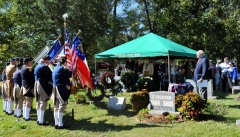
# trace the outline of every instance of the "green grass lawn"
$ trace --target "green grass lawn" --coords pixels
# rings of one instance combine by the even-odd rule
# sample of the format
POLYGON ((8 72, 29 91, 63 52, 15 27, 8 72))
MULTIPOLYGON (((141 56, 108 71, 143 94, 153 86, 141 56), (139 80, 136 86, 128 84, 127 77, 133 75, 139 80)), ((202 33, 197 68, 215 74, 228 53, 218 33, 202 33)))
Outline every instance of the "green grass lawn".
MULTIPOLYGON (((127 105, 125 110, 120 111, 116 110, 107 110, 107 98, 102 102, 91 104, 75 104, 73 95, 71 97, 67 109, 64 116, 64 123, 72 125, 69 129, 65 130, 58 130, 54 129, 53 106, 50 100, 51 109, 46 111, 45 116, 45 120, 51 123, 51 126, 38 126, 35 120, 27 122, 22 119, 18 119, 12 116, 8 116, 1 111, 0 114, 0 136, 9 137, 16 137, 20 136, 22 137, 26 136, 53 137, 69 136, 74 137, 91 137, 95 136, 100 137, 160 137, 193 137, 197 136, 204 137, 235 137, 240 136, 240 128, 236 126, 235 122, 240 116, 240 102, 236 102, 236 97, 239 95, 231 95, 218 92, 214 94, 220 97, 216 101, 222 102, 229 107, 229 112, 224 120, 220 121, 215 120, 210 118, 205 118, 210 120, 198 121, 186 121, 181 123, 165 124, 146 124, 137 122, 133 117, 137 114, 131 111, 131 107, 129 101, 132 93, 126 93, 117 95, 126 97, 127 101, 127 105), (74 120, 72 120, 72 109, 74 109, 74 120)), ((35 101, 31 113, 31 118, 36 119, 35 101)), ((0 100, 0 110, 2 110, 2 97, 0 100)))

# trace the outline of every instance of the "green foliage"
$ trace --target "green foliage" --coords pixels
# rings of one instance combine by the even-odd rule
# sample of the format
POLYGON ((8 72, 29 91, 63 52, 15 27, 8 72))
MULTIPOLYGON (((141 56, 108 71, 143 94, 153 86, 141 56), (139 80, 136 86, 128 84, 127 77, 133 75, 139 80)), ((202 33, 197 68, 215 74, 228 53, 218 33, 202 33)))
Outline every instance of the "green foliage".
POLYGON ((178 115, 174 114, 169 114, 167 117, 171 120, 173 121, 174 120, 178 119, 178 115))
POLYGON ((120 76, 121 81, 123 82, 125 86, 130 87, 135 85, 136 81, 136 77, 134 72, 132 71, 124 71, 126 72, 122 72, 120 76))
POLYGON ((225 116, 229 111, 229 110, 228 106, 224 105, 223 102, 211 101, 213 102, 210 102, 208 103, 206 108, 204 109, 207 114, 214 115, 221 117, 225 116))
POLYGON ((137 91, 139 92, 135 92, 131 97, 130 101, 132 108, 135 112, 138 112, 142 109, 146 108, 148 106, 149 102, 149 93, 146 91, 137 91))
POLYGON ((74 96, 75 100, 75 103, 78 104, 82 103, 86 103, 86 96, 82 94, 78 93, 77 92, 74 96))
POLYGON ((181 95, 177 95, 175 101, 176 106, 179 112, 181 112, 182 115, 188 119, 193 119, 191 120, 197 119, 202 112, 202 111, 206 106, 206 101, 200 97, 198 93, 193 92, 189 92, 184 95, 185 96, 181 95))
POLYGON ((146 91, 151 91, 151 90, 153 86, 153 78, 151 77, 142 77, 139 79, 138 86, 139 90, 146 89, 148 90, 146 91))
POLYGON ((139 121, 143 121, 145 117, 145 115, 148 115, 149 113, 149 109, 145 108, 143 108, 138 112, 137 117, 139 121))

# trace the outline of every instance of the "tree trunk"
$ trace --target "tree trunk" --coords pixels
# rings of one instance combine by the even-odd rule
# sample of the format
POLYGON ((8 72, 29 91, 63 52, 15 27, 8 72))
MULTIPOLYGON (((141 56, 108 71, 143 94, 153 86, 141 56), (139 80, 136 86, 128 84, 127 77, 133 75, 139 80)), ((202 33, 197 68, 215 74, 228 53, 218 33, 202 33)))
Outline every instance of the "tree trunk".
POLYGON ((145 9, 147 16, 148 23, 150 32, 153 32, 150 18, 147 4, 146 0, 143 0, 145 7, 145 9))

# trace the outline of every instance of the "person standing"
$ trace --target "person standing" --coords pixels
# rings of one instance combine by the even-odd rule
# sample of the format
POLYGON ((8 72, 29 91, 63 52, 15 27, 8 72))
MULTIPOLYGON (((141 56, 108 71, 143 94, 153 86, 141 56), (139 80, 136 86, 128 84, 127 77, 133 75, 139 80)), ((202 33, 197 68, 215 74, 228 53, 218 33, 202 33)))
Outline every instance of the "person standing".
POLYGON ((7 62, 5 63, 5 67, 2 73, 2 82, 1 89, 2 93, 3 105, 3 112, 6 112, 7 108, 7 100, 8 98, 6 90, 6 67, 11 63, 7 62))
POLYGON ((177 70, 178 68, 174 59, 171 63, 170 70, 170 75, 171 77, 170 82, 172 83, 176 83, 176 75, 178 74, 177 70))
POLYGON ((32 68, 32 62, 33 58, 29 57, 26 58, 25 57, 23 61, 24 65, 21 70, 22 86, 22 91, 20 92, 20 96, 23 96, 24 99, 23 104, 23 119, 25 119, 25 121, 29 121, 30 119, 30 111, 31 109, 34 96, 33 90, 34 86, 35 79, 34 78, 34 68, 32 68))
POLYGON ((228 82, 229 87, 228 85, 229 89, 233 90, 232 89, 232 87, 236 85, 237 79, 237 71, 236 67, 235 67, 233 62, 230 61, 229 64, 230 67, 227 69, 228 73, 228 74, 227 78, 228 82))
POLYGON ((213 90, 216 90, 215 80, 216 74, 216 69, 215 64, 214 66, 212 60, 209 60, 209 79, 212 79, 213 83, 213 90))
POLYGON ((37 120, 37 124, 40 125, 46 125, 49 123, 44 122, 44 115, 47 105, 48 100, 49 100, 52 93, 52 72, 48 66, 50 64, 50 60, 51 58, 47 55, 40 59, 40 63, 38 64, 34 70, 35 82, 34 88, 34 92, 36 100, 37 120))
POLYGON ((143 66, 142 73, 143 77, 148 76, 152 77, 154 72, 154 68, 153 63, 151 63, 150 64, 149 59, 148 60, 146 57, 145 62, 143 66))
MULTIPOLYGON (((202 82, 204 80, 208 80, 208 74, 209 62, 207 58, 206 58, 204 53, 203 50, 199 50, 196 55, 198 59, 198 61, 194 70, 194 80, 197 84, 197 82, 202 82)), ((199 90, 198 91, 200 96, 207 101, 207 87, 199 87, 199 90)))
POLYGON ((218 64, 215 66, 219 69, 221 69, 221 76, 222 80, 221 78, 222 84, 222 92, 226 92, 227 88, 226 90, 227 80, 226 74, 228 67, 229 69, 229 59, 230 58, 226 57, 224 58, 224 62, 220 64, 218 64))
POLYGON ((22 69, 23 63, 21 62, 16 65, 17 68, 13 75, 14 86, 13 93, 14 100, 15 104, 14 109, 14 116, 20 118, 21 114, 23 99, 19 97, 22 84, 21 73, 20 75, 21 71, 21 67, 22 69))
POLYGON ((12 109, 14 97, 13 99, 13 90, 14 86, 13 79, 13 74, 16 70, 15 66, 16 64, 15 58, 11 58, 13 59, 9 59, 10 65, 9 64, 6 68, 6 90, 8 98, 7 101, 8 99, 7 104, 7 109, 6 114, 11 115, 13 114, 12 109))
POLYGON ((66 66, 66 58, 64 57, 58 59, 58 63, 54 70, 52 74, 53 87, 54 103, 54 112, 55 128, 58 129, 62 129, 69 128, 69 126, 64 124, 63 123, 63 113, 67 106, 68 101, 70 94, 71 88, 70 79, 72 75, 72 73, 66 66))
POLYGON ((216 67, 215 66, 216 70, 216 77, 215 82, 216 90, 218 90, 218 88, 220 80, 221 72, 221 68, 217 67, 217 65, 218 67, 221 62, 221 60, 217 60, 216 67))

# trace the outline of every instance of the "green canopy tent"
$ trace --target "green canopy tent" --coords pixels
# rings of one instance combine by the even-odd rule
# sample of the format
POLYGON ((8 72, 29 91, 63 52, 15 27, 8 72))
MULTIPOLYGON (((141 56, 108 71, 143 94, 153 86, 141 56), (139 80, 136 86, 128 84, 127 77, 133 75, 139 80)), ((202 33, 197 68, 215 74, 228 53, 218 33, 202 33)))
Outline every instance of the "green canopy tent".
MULTIPOLYGON (((123 44, 113 48, 97 54, 95 54, 95 59, 98 58, 128 58, 149 57, 168 57, 168 62, 170 62, 170 56, 173 56, 174 58, 179 57, 183 57, 196 58, 196 53, 198 52, 194 50, 174 42, 159 36, 153 33, 150 33, 143 36, 123 44)), ((170 68, 170 63, 168 63, 168 68, 170 68)), ((170 76, 170 71, 168 71, 169 73, 169 78, 170 76)), ((96 60, 95 63, 96 65, 96 60)))
POLYGON ((145 57, 150 57, 169 56, 189 57, 197 58, 196 57, 196 51, 164 38, 152 33, 150 33, 143 36, 123 44, 113 48, 97 54, 95 54, 95 58, 126 58, 145 57))

